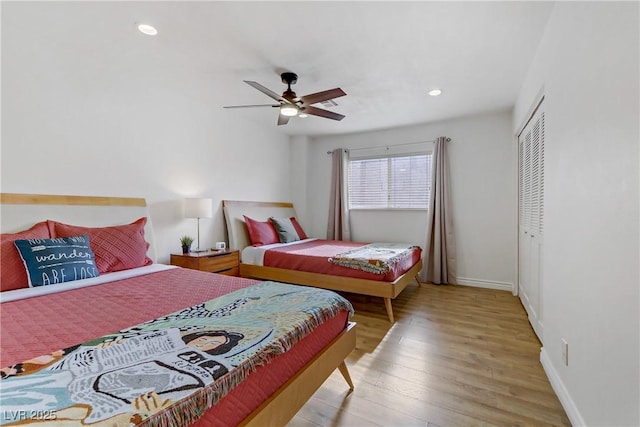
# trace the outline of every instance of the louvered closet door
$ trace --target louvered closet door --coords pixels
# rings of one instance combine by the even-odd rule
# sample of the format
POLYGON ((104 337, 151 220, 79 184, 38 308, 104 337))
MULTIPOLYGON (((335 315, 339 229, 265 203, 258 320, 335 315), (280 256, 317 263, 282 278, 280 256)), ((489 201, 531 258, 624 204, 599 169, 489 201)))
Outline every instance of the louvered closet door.
POLYGON ((543 103, 538 108, 518 138, 519 154, 519 295, 528 315, 530 321, 539 339, 543 342, 543 316, 541 279, 544 223, 544 119, 543 103))

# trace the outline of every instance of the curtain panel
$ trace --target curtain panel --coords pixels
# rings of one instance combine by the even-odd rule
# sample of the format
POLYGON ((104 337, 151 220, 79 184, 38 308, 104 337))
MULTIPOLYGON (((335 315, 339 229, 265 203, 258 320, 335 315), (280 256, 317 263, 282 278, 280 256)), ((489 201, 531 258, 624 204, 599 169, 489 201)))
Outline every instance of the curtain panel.
POLYGON ((437 284, 454 284, 456 280, 455 238, 452 218, 448 158, 446 137, 440 137, 436 139, 432 156, 431 189, 429 202, 425 249, 423 253, 423 269, 420 276, 422 281, 437 284))
POLYGON ((340 148, 332 151, 332 174, 331 191, 327 232, 327 239, 332 240, 344 240, 351 241, 346 181, 348 154, 346 150, 340 148))

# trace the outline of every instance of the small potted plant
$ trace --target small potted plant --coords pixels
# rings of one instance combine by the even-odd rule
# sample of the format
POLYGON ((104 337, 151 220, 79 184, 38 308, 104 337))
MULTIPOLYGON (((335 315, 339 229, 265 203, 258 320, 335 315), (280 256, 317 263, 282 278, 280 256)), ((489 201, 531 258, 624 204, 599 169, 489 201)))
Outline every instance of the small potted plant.
POLYGON ((190 252, 190 248, 192 243, 194 239, 192 237, 185 235, 180 238, 182 249, 183 254, 186 254, 190 252))

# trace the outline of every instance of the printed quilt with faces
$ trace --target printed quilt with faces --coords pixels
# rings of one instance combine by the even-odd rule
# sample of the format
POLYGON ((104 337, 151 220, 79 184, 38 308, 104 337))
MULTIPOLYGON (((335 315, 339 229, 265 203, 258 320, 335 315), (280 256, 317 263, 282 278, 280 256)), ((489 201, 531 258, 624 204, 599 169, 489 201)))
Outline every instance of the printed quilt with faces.
POLYGON ((206 409, 214 405, 253 371, 289 349, 319 325, 344 310, 354 313, 348 300, 330 291, 273 282, 263 282, 217 298, 73 347, 67 348, 26 362, 3 368, 0 384, 0 423, 4 425, 28 425, 47 421, 47 425, 69 426, 90 424, 95 426, 132 425, 166 426, 187 425, 200 417, 206 409))

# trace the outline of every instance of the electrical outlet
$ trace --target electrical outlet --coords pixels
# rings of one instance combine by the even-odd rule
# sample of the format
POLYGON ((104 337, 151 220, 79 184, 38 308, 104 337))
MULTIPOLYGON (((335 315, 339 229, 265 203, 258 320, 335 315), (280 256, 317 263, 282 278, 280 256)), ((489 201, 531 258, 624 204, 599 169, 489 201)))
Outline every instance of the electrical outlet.
POLYGON ((568 366, 569 361, 568 350, 568 344, 567 342, 563 337, 561 346, 562 352, 562 359, 566 367, 567 366, 568 366))

